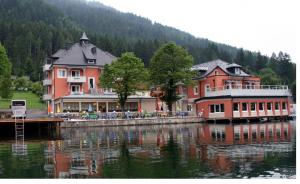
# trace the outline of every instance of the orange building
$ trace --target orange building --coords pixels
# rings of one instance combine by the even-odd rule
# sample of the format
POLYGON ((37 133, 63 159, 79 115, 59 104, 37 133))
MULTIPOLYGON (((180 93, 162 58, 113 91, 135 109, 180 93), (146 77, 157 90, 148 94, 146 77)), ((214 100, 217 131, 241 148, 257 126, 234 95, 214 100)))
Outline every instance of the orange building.
POLYGON ((221 60, 215 60, 209 62, 196 65, 192 67, 192 70, 197 71, 198 76, 194 78, 196 85, 191 87, 187 87, 187 97, 180 103, 185 105, 187 110, 193 111, 198 115, 208 120, 229 119, 227 120, 240 119, 260 118, 265 117, 285 117, 290 115, 290 100, 291 94, 287 86, 260 85, 260 77, 250 75, 243 71, 242 67, 239 65, 234 63, 230 64, 221 60))
MULTIPOLYGON (((290 115, 290 110, 291 94, 287 86, 262 85, 259 77, 250 75, 245 72, 240 65, 233 63, 230 64, 221 60, 215 60, 204 63, 193 66, 192 70, 197 72, 197 77, 194 78, 195 84, 194 86, 188 86, 180 85, 177 90, 177 94, 182 98, 173 105, 173 111, 186 111, 190 115, 195 115, 200 116, 208 120, 221 120, 252 119, 275 117, 286 117, 290 115)), ((157 98, 157 109, 166 109, 166 105, 157 98)), ((154 94, 159 94, 157 88, 154 94)))
MULTIPOLYGON (((46 92, 42 98, 48 103, 49 108, 53 113, 66 112, 95 111, 102 112, 121 111, 120 107, 117 102, 117 94, 112 91, 112 89, 103 89, 99 83, 99 78, 105 64, 109 64, 117 58, 109 53, 101 50, 91 43, 84 32, 78 43, 76 43, 67 45, 63 48, 59 50, 50 57, 46 59, 46 63, 43 67, 44 75, 43 85, 45 86, 46 92)), ((129 97, 125 109, 131 111, 137 111, 140 109, 150 112, 155 110, 155 98, 150 96, 150 92, 145 91, 143 92, 137 92, 137 94, 129 97)))

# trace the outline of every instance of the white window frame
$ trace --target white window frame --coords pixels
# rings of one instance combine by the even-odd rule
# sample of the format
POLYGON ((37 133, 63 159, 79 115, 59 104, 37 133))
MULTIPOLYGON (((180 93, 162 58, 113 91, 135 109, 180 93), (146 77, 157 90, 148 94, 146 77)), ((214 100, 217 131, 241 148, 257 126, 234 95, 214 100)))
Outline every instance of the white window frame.
POLYGON ((250 111, 252 112, 256 112, 257 108, 257 104, 258 103, 254 102, 250 102, 250 111), (252 109, 252 104, 254 103, 255 107, 254 105, 255 109, 253 111, 252 109))
POLYGON ((95 64, 95 60, 91 59, 88 59, 88 64, 95 64))
MULTIPOLYGON (((262 112, 265 111, 265 102, 259 102, 259 104, 262 103, 263 105, 262 105, 263 109, 261 111, 259 107, 258 108, 260 112, 262 112)), ((259 105, 260 106, 260 105, 259 105)))
POLYGON ((208 88, 210 91, 210 84, 206 84, 205 87, 205 91, 208 91, 208 88))
POLYGON ((221 109, 221 104, 211 104, 209 105, 211 108, 211 105, 214 107, 214 112, 212 113, 211 110, 212 109, 209 109, 209 113, 211 114, 217 113, 223 113, 225 112, 225 106, 223 103, 224 110, 223 108, 224 111, 222 112, 221 109), (217 112, 216 109, 217 109, 216 106, 219 106, 219 111, 217 112))
POLYGON ((267 111, 271 111, 273 110, 273 103, 271 102, 267 102, 267 111), (269 110, 268 107, 268 103, 271 104, 271 109, 269 110))
POLYGON ((276 102, 274 104, 274 110, 276 111, 280 111, 280 102, 276 102), (276 103, 278 104, 278 109, 276 109, 276 103))
POLYGON ((195 95, 199 95, 199 87, 197 85, 193 87, 194 96, 195 95))
POLYGON ((187 106, 187 111, 190 112, 193 110, 192 107, 191 103, 190 105, 189 103, 187 106), (189 107, 190 107, 190 108, 189 109, 189 107))
POLYGON ((81 76, 80 71, 81 70, 71 70, 71 77, 80 77, 81 76), (77 76, 78 75, 73 76, 72 73, 73 71, 76 72, 75 75, 78 71, 79 75, 77 76))
POLYGON ((71 90, 70 88, 71 94, 77 93, 81 93, 80 86, 81 85, 70 85, 71 90), (74 86, 77 86, 79 90, 80 91, 72 91, 72 87, 74 86))
POLYGON ((240 108, 240 103, 235 102, 234 101, 233 106, 234 107, 234 104, 237 104, 238 105, 238 109, 236 110, 234 110, 234 108, 233 109, 233 112, 239 112, 240 108))
POLYGON ((242 108, 242 112, 248 112, 248 103, 246 102, 242 102, 242 106, 241 104, 242 108), (243 110, 243 104, 246 103, 246 110, 243 110))
POLYGON ((283 110, 287 110, 287 102, 282 102, 282 111, 283 110), (283 103, 284 105, 285 103, 285 108, 283 108, 284 107, 283 103))
POLYGON ((239 68, 235 68, 235 74, 241 74, 241 69, 239 68))
POLYGON ((57 72, 57 78, 67 78, 67 70, 65 69, 58 69, 57 72), (64 71, 65 75, 64 76, 60 75, 61 73, 59 72, 61 72, 64 71))
POLYGON ((88 89, 96 89, 95 85, 96 81, 95 83, 95 77, 88 77, 88 89), (90 79, 93 79, 93 84, 94 88, 91 88, 90 83, 90 79))

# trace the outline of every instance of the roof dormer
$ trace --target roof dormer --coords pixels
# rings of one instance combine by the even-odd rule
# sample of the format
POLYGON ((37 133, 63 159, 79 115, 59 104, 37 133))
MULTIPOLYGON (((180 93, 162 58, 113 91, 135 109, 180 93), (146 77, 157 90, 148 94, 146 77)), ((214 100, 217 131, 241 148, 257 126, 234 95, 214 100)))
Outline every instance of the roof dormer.
POLYGON ((228 71, 234 74, 239 75, 241 74, 241 68, 243 67, 235 63, 231 63, 233 64, 229 64, 226 68, 228 71))

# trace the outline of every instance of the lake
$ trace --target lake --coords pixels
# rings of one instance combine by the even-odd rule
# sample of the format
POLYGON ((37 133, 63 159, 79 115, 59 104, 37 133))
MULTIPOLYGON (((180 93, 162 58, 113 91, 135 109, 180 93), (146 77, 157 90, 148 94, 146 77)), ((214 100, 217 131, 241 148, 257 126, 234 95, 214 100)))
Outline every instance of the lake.
POLYGON ((76 128, 61 128, 60 135, 53 133, 51 137, 37 136, 25 137, 24 147, 22 151, 14 149, 15 140, 11 138, 0 138, 0 178, 295 178, 296 172, 296 150, 295 121, 280 122, 229 124, 217 124, 197 123, 174 125, 132 126, 76 128))

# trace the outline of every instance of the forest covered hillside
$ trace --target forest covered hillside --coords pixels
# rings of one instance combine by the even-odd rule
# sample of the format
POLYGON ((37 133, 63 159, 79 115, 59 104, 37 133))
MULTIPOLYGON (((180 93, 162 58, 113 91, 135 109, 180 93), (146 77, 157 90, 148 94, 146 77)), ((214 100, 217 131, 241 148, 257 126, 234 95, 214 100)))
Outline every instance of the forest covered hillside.
POLYGON ((261 76, 264 84, 288 84, 295 94, 296 67, 287 53, 281 53, 274 54, 270 58, 259 53, 246 50, 219 43, 213 42, 205 38, 197 38, 190 34, 171 27, 164 26, 158 23, 154 23, 147 19, 130 13, 124 13, 97 2, 87 2, 83 0, 0 0, 0 41, 6 49, 10 60, 13 65, 13 75, 22 76, 29 76, 32 81, 37 81, 42 80, 42 66, 45 57, 50 55, 69 42, 77 42, 84 30, 92 42, 100 48, 117 56, 126 51, 130 51, 135 52, 137 56, 141 58, 147 67, 155 50, 163 43, 169 41, 173 41, 185 47, 192 55, 196 64, 219 58, 229 62, 235 62, 243 66, 247 72, 261 76))

